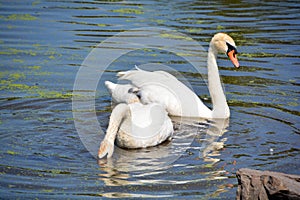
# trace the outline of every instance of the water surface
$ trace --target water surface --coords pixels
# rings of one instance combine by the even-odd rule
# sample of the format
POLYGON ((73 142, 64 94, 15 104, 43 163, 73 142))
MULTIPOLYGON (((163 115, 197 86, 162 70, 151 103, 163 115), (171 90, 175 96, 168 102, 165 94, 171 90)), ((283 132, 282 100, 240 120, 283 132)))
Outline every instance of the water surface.
MULTIPOLYGON (((0 177, 0 190, 2 198, 79 199, 101 197, 161 197, 217 199, 234 199, 237 185, 235 174, 236 170, 243 167, 262 170, 272 170, 286 173, 299 174, 300 128, 299 84, 300 46, 300 20, 299 3, 295 1, 256 1, 249 3, 245 1, 235 1, 231 4, 227 1, 204 2, 184 1, 91 1, 7 1, 0 2, 0 23, 1 91, 0 140, 1 144, 0 177), (97 44, 118 33, 141 27, 157 27, 173 29, 191 37, 207 49, 211 37, 217 32, 227 32, 234 38, 238 47, 241 69, 235 70, 225 56, 220 56, 219 67, 231 111, 230 120, 218 127, 218 122, 200 122, 196 125, 180 127, 180 131, 173 141, 154 148, 140 151, 126 151, 120 149, 115 153, 128 159, 116 159, 111 162, 97 162, 82 143, 75 127, 72 111, 72 92, 76 74, 85 58, 97 44), (183 149, 178 160, 171 162, 161 159, 162 152, 176 153, 176 145, 185 144, 179 133, 193 134, 190 148, 183 149), (152 157, 157 152, 158 158, 152 157), (151 161, 147 166, 145 161, 151 161), (211 149, 202 147, 216 147, 211 149), (145 155, 146 159, 140 159, 145 155)), ((117 71, 131 69, 135 64, 140 65, 150 62, 165 64, 177 70, 209 107, 211 104, 206 84, 200 75, 190 69, 187 62, 173 55, 156 49, 149 51, 135 51, 117 60, 107 70, 96 92, 97 120, 102 127, 106 128, 111 110, 109 94, 103 89, 101 83, 106 78, 116 80, 115 75, 117 71)), ((86 125, 86 131, 93 132, 95 127, 86 125)))

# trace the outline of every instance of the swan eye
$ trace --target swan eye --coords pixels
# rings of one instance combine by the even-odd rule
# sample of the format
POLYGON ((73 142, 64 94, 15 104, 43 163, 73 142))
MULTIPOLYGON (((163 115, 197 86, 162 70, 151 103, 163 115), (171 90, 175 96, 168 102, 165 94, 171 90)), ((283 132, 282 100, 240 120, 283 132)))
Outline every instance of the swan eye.
POLYGON ((235 56, 238 52, 236 48, 237 47, 235 47, 229 43, 227 42, 226 41, 227 48, 228 46, 227 54, 228 56, 228 53, 232 51, 233 49, 234 53, 234 58, 235 56))

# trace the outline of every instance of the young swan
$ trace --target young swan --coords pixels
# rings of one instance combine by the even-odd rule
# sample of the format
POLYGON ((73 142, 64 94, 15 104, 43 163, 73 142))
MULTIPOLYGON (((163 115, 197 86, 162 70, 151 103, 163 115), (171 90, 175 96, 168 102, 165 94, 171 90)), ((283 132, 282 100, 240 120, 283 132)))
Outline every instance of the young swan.
POLYGON ((114 149, 114 145, 115 141, 119 147, 131 149, 155 146, 169 139, 171 139, 174 131, 172 123, 164 107, 156 103, 152 103, 145 105, 141 103, 138 97, 134 92, 136 88, 133 88, 132 85, 121 85, 106 81, 105 84, 112 96, 113 102, 117 104, 112 111, 110 118, 109 123, 105 137, 100 146, 98 153, 99 158, 107 157, 108 158, 112 157, 114 149))

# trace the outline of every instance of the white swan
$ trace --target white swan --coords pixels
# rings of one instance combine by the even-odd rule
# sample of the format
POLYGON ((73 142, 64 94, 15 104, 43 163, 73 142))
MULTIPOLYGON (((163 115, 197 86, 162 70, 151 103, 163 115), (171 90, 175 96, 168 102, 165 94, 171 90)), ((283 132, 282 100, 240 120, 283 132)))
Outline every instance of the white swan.
POLYGON ((231 37, 224 33, 217 33, 212 39, 209 46, 207 66, 208 68, 208 87, 212 99, 213 109, 211 110, 205 106, 195 93, 169 73, 162 71, 157 71, 151 72, 138 69, 124 72, 119 72, 118 76, 122 79, 131 81, 134 87, 139 89, 139 95, 143 104, 154 103, 152 102, 158 103, 164 106, 170 115, 190 117, 213 118, 228 118, 230 115, 230 111, 226 101, 226 98, 222 88, 216 59, 218 53, 226 53, 236 68, 240 67, 236 56, 237 52, 234 41, 231 37))
POLYGON ((164 107, 156 103, 152 103, 144 105, 140 102, 138 96, 133 93, 135 88, 130 85, 121 85, 106 81, 105 84, 110 92, 115 103, 118 103, 111 113, 110 119, 106 134, 104 139, 101 143, 98 153, 98 157, 102 158, 106 156, 109 158, 113 155, 115 140, 118 147, 129 148, 142 148, 155 146, 171 138, 173 134, 173 125, 164 107))

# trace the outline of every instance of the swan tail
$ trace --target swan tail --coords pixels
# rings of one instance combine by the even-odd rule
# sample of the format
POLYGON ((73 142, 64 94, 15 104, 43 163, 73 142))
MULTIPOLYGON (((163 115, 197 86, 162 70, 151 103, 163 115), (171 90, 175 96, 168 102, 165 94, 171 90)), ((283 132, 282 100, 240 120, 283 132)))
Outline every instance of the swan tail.
POLYGON ((135 65, 135 69, 139 71, 147 71, 145 70, 140 69, 137 65, 135 65))
POLYGON ((105 138, 101 143, 100 147, 98 151, 98 158, 100 159, 106 156, 107 154, 107 158, 111 158, 113 154, 114 150, 114 144, 113 144, 107 140, 105 138))
POLYGON ((135 67, 134 65, 135 70, 122 71, 117 73, 117 77, 123 78, 124 77, 127 75, 128 75, 135 72, 142 72, 140 71, 148 72, 145 70, 140 69, 136 64, 135 67))
POLYGON ((128 73, 130 71, 121 71, 119 72, 118 72, 116 76, 118 77, 122 77, 128 73))
POLYGON ((111 92, 115 90, 117 86, 118 85, 109 81, 105 81, 105 86, 110 90, 108 91, 112 91, 111 92))

